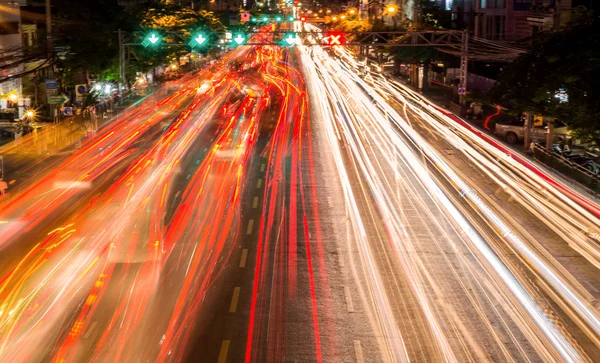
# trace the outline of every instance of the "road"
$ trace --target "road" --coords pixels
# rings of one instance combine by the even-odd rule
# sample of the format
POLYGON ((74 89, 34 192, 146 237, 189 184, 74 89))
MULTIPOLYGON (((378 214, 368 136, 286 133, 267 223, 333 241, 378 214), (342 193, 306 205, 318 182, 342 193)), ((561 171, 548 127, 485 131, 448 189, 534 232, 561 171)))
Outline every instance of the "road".
MULTIPOLYGON (((74 151, 41 159, 36 174, 0 205, 0 361, 126 361, 289 362, 597 361, 600 357, 598 217, 600 208, 591 200, 555 180, 401 84, 387 79, 343 48, 300 47, 239 47, 211 68, 173 83, 123 113, 74 151)), ((302 42, 318 42, 309 35, 302 42)))

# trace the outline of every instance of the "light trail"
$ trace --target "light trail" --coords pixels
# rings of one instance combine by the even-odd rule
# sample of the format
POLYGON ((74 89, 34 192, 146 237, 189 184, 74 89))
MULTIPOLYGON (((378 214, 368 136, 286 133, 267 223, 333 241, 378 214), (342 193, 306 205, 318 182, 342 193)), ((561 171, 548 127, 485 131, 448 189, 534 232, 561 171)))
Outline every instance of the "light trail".
MULTIPOLYGON (((491 207, 462 179, 389 103, 391 99, 399 99, 398 103, 430 122, 432 128, 443 128, 428 115, 419 110, 419 102, 410 103, 392 91, 396 87, 384 87, 386 82, 372 75, 363 80, 352 67, 360 66, 347 51, 335 49, 344 62, 335 59, 320 48, 301 48, 306 77, 316 100, 330 100, 314 108, 327 127, 329 144, 332 148, 346 195, 346 204, 353 213, 354 228, 362 239, 363 262, 375 265, 364 232, 364 214, 355 203, 357 189, 349 184, 355 174, 368 189, 367 198, 374 198, 388 235, 406 276, 410 279, 413 291, 437 344, 438 358, 445 361, 461 360, 462 352, 451 344, 455 337, 441 328, 447 318, 436 308, 424 288, 432 282, 423 279, 423 274, 429 274, 422 258, 402 252, 416 248, 409 230, 413 228, 404 213, 403 202, 398 198, 397 185, 407 183, 401 179, 416 179, 418 184, 404 185, 419 195, 424 193, 435 200, 463 236, 457 239, 455 231, 447 230, 447 241, 457 240, 483 258, 480 263, 468 268, 491 270, 494 277, 504 285, 519 302, 521 313, 512 312, 512 330, 520 330, 542 358, 555 359, 559 356, 566 360, 577 361, 590 359, 580 346, 575 344, 567 331, 550 320, 541 306, 539 293, 533 291, 519 271, 516 276, 505 258, 500 258, 495 247, 483 238, 479 231, 483 226, 472 227, 473 219, 464 217, 465 209, 460 210, 455 206, 456 198, 448 198, 447 186, 440 188, 438 179, 432 175, 440 173, 478 212, 495 230, 496 237, 506 241, 531 263, 535 272, 540 274, 558 293, 559 299, 567 304, 566 314, 575 320, 596 346, 598 335, 598 314, 590 305, 588 296, 582 294, 573 278, 552 264, 548 264, 546 254, 540 257, 538 248, 531 249, 491 207), (335 152, 343 144, 346 151, 335 152), (429 164, 435 168, 428 171, 429 164), (352 171, 347 170, 349 164, 352 171)), ((389 314, 384 291, 371 287, 371 294, 378 293, 380 321, 389 322, 385 314, 389 314)), ((569 201, 570 213, 580 214, 597 224, 596 219, 576 203, 569 201)), ((475 158, 479 154, 445 133, 451 132, 446 125, 442 137, 446 137, 475 158)), ((405 355, 401 349, 395 348, 393 358, 400 361, 405 355)), ((377 286, 380 276, 372 275, 370 285, 377 286)), ((386 336, 393 336, 392 327, 388 326, 386 336)), ((422 203, 418 208, 426 210, 432 208, 422 203)), ((513 305, 508 296, 503 304, 513 305)), ((527 349, 515 347, 522 354, 527 349)), ((448 118, 432 107, 438 115, 448 118)), ((498 290, 496 299, 502 295, 498 290)))

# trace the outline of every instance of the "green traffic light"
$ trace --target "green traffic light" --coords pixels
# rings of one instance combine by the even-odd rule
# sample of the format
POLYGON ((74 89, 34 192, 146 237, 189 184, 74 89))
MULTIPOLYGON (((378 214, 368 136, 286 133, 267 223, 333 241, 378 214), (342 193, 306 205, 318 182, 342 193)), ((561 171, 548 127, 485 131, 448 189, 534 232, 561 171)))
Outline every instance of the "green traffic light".
POLYGON ((236 44, 237 45, 243 45, 246 41, 246 36, 240 33, 238 33, 233 39, 233 40, 236 44))
POLYGON ((146 47, 151 46, 155 46, 159 44, 161 40, 161 39, 157 34, 157 33, 152 32, 154 33, 152 33, 146 37, 142 43, 143 46, 146 47))
POLYGON ((194 35, 189 43, 189 45, 193 48, 197 46, 202 46, 207 44, 208 42, 208 38, 205 34, 201 33, 199 33, 194 35))
POLYGON ((269 20, 268 17, 263 17, 262 20, 263 22, 267 22, 269 20))
POLYGON ((288 21, 292 21, 291 22, 295 20, 296 19, 292 16, 291 15, 288 19, 288 21))
POLYGON ((286 46, 292 46, 296 44, 298 44, 298 38, 296 34, 294 33, 286 33, 283 39, 283 45, 286 46))
POLYGON ((282 20, 283 19, 279 16, 278 15, 275 19, 276 22, 281 22, 282 20))

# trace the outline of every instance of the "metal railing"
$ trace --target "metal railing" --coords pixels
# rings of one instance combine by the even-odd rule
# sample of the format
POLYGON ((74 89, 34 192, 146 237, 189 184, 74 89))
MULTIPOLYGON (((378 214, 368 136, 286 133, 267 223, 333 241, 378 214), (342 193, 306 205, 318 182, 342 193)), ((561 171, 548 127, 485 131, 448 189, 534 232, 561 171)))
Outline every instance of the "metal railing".
POLYGON ((538 160, 567 177, 577 182, 591 191, 596 197, 600 192, 600 176, 560 155, 547 152, 544 147, 536 144, 534 151, 534 158, 538 160))

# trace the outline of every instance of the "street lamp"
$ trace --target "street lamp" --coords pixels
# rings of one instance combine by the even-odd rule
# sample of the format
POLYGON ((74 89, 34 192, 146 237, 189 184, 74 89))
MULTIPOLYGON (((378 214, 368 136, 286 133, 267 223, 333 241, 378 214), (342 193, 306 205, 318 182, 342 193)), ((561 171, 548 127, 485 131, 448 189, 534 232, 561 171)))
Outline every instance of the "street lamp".
POLYGON ((349 12, 349 14, 354 15, 356 12, 356 10, 354 9, 350 9, 349 12))
POLYGON ((30 110, 26 112, 26 117, 31 120, 35 117, 35 112, 34 110, 30 110))
POLYGON ((397 9, 393 6, 388 6, 387 10, 389 14, 390 13, 394 13, 396 10, 397 9))

